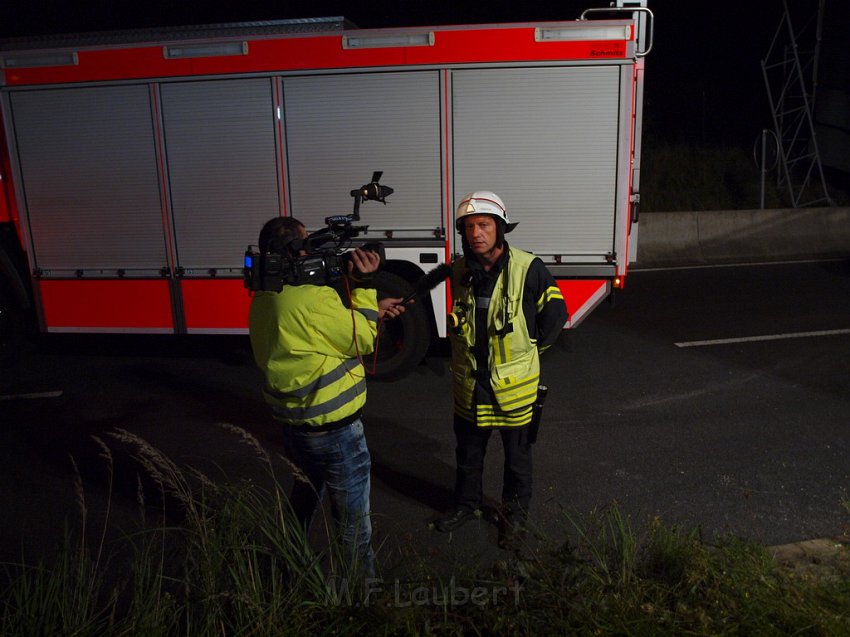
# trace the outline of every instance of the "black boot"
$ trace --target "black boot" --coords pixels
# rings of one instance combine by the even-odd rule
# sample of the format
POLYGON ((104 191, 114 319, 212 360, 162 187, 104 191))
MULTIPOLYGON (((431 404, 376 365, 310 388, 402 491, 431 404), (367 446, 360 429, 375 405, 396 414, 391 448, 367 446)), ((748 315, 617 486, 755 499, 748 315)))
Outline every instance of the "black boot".
POLYGON ((516 551, 522 548, 526 540, 527 532, 527 519, 525 515, 509 511, 501 516, 499 528, 498 545, 501 549, 516 551))
POLYGON ((463 507, 459 507, 445 517, 440 519, 435 522, 435 527, 437 531, 446 533, 454 530, 458 528, 475 516, 476 512, 475 510, 463 507))

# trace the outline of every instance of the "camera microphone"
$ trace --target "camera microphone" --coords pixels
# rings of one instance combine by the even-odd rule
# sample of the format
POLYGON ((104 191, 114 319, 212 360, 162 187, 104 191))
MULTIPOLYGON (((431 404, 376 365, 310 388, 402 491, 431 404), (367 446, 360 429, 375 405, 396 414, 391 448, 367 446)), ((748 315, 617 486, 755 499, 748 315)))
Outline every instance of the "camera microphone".
POLYGON ((439 284, 444 280, 451 275, 451 266, 447 264, 440 264, 417 280, 414 286, 414 290, 402 299, 399 305, 404 305, 411 301, 415 297, 428 292, 439 284))

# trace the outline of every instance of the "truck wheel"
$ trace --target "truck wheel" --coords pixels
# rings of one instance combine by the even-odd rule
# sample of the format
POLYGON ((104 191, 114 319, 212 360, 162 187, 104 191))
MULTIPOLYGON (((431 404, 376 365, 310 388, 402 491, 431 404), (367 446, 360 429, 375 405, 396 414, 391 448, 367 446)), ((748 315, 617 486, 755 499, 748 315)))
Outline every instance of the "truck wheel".
MULTIPOLYGON (((379 380, 393 380, 403 377, 415 368, 423 359, 429 347, 431 331, 427 311, 427 304, 418 298, 415 303, 407 304, 405 312, 398 317, 380 324, 377 344, 377 360, 372 378, 379 380)), ((378 272, 375 277, 378 300, 389 297, 404 297, 413 291, 412 286, 402 278, 389 272, 378 272)), ((367 368, 371 370, 372 366, 367 360, 367 368)))

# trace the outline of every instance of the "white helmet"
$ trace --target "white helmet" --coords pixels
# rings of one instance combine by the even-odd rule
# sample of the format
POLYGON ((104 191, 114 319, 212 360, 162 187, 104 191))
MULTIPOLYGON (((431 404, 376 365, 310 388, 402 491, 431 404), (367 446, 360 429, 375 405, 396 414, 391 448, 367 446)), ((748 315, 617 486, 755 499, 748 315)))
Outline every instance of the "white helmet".
POLYGON ((465 216, 477 214, 486 214, 494 216, 502 220, 505 224, 505 233, 510 232, 516 227, 517 223, 510 223, 507 214, 506 208, 501 198, 491 191, 475 191, 464 196, 458 206, 456 212, 456 229, 461 233, 462 221, 465 216))

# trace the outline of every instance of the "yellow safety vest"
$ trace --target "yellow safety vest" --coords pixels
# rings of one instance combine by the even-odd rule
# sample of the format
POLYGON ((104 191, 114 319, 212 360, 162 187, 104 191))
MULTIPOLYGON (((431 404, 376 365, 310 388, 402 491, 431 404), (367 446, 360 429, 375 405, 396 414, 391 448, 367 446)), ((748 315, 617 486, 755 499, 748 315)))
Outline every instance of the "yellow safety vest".
POLYGON ((303 285, 297 286, 285 285, 281 292, 258 292, 252 300, 249 317, 249 333, 255 361, 266 377, 265 400, 272 405, 274 417, 286 423, 318 426, 343 420, 357 413, 366 402, 365 369, 356 356, 373 352, 377 329, 378 311, 375 289, 353 289, 350 310, 343 306, 336 291, 326 286, 303 285))
POLYGON ((488 346, 488 359, 490 363, 490 382, 497 404, 473 406, 476 364, 473 348, 475 341, 475 298, 472 286, 463 285, 462 281, 467 271, 465 259, 458 259, 453 266, 453 312, 462 311, 466 316, 466 322, 451 333, 453 388, 456 413, 480 426, 524 426, 531 421, 532 406, 536 398, 540 372, 539 355, 535 340, 529 334, 522 306, 523 291, 528 269, 536 256, 509 246, 507 283, 504 269, 499 275, 492 293, 487 314, 488 346), (511 322, 512 330, 501 333, 507 322, 511 322), (505 285, 507 285, 507 308, 505 304, 505 285))

